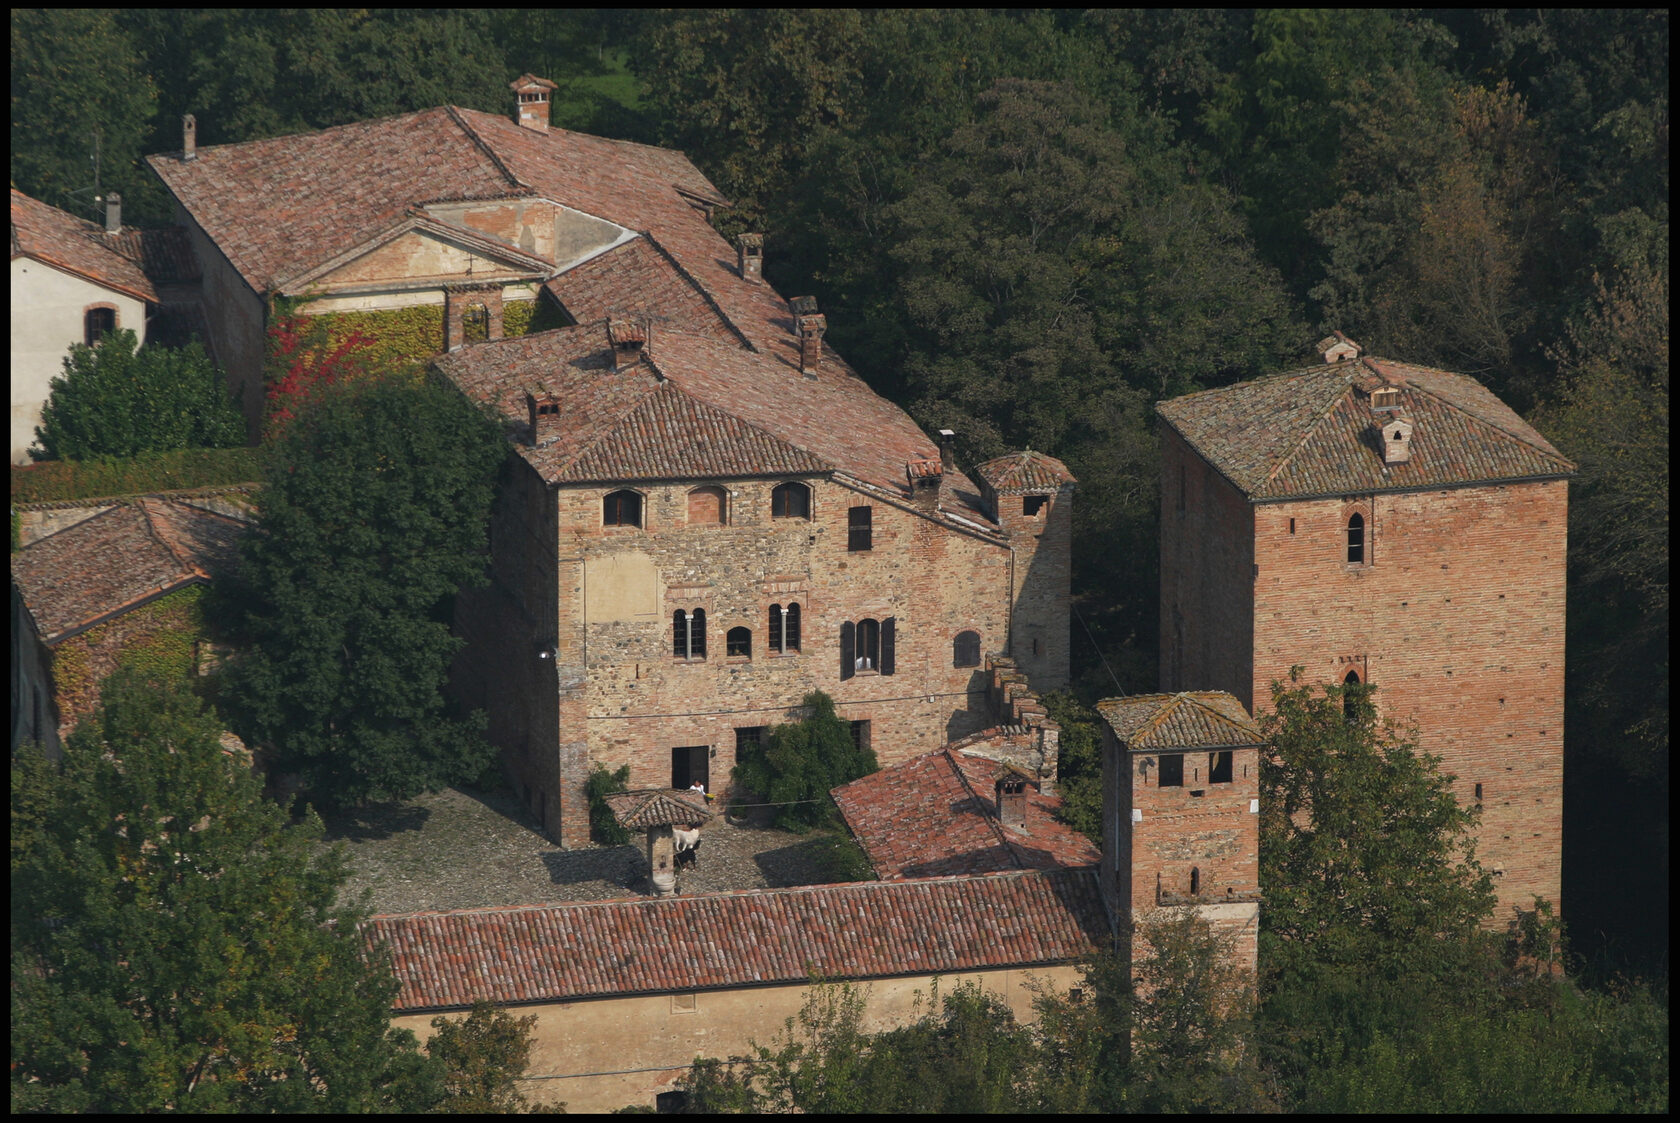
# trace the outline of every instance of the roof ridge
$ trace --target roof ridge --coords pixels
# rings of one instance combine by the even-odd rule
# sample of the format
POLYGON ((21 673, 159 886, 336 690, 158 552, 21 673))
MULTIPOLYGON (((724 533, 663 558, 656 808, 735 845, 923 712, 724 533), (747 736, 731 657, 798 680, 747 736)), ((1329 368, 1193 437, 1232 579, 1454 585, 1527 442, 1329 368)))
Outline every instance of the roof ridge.
MULTIPOLYGON (((647 400, 657 394, 666 386, 676 387, 674 383, 659 370, 654 368, 656 384, 634 400, 630 402, 608 422, 595 426, 596 434, 595 438, 582 445, 571 455, 554 467, 555 475, 562 475, 620 429, 626 420, 644 405, 647 400)), ((582 327, 585 325, 572 325, 572 327, 582 327)), ((535 438, 534 432, 532 438, 534 444, 535 438)))
POLYGON ((469 140, 483 153, 510 184, 528 191, 536 190, 520 180, 470 124, 458 108, 452 105, 447 105, 442 108, 451 120, 464 132, 469 140))
POLYGON ((1012 842, 1002 829, 1001 817, 988 814, 985 809, 980 794, 973 789, 962 769, 957 763, 948 745, 941 754, 948 765, 956 775, 959 783, 975 803, 976 809, 989 831, 1003 846, 1018 871, 1026 868, 1012 842))
POLYGON ((673 267, 681 278, 695 290, 719 318, 727 329, 737 337, 748 351, 759 354, 759 350, 741 329, 736 325, 713 296, 654 235, 650 229, 639 232, 639 236, 645 238, 650 246, 673 267))
POLYGON ((1327 406, 1317 412, 1311 423, 1303 428, 1302 435, 1286 453, 1278 459, 1266 474, 1265 479, 1269 482, 1275 479, 1315 436, 1319 428, 1340 406, 1353 388, 1353 381, 1343 375, 1341 389, 1331 397, 1327 406))
MULTIPOLYGON (((1543 447, 1521 433, 1471 411, 1439 393, 1407 378, 1408 387, 1431 398, 1435 401, 1473 422, 1490 428, 1533 449, 1539 454, 1573 468, 1575 465, 1555 449, 1543 447)), ((1437 368, 1424 367, 1413 364, 1401 364, 1394 360, 1375 359, 1371 361, 1389 363, 1418 370, 1450 377, 1468 377, 1437 368)), ((1523 425, 1537 436, 1538 432, 1524 420, 1523 425)), ((1515 410, 1510 410, 1514 417, 1523 420, 1515 410)))
POLYGON ((208 579, 208 575, 199 567, 188 560, 181 546, 177 543, 171 530, 160 522, 161 513, 153 510, 153 503, 161 504, 166 501, 152 499, 148 497, 140 497, 136 502, 149 534, 162 545, 179 566, 194 575, 208 579))

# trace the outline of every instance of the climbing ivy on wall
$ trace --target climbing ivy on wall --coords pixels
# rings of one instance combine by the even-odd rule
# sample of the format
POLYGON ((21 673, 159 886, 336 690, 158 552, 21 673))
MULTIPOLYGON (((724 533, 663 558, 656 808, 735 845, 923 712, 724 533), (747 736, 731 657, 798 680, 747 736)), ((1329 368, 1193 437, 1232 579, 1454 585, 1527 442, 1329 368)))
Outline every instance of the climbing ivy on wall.
MULTIPOLYGON (((443 351, 443 309, 441 304, 374 311, 320 313, 317 318, 326 324, 332 346, 358 335, 370 341, 364 354, 374 367, 388 369, 427 361, 443 351)), ((563 314, 546 302, 525 300, 506 302, 503 312, 503 337, 514 337, 565 325, 563 314)))
POLYGON ((196 674, 195 647, 207 638, 202 603, 206 586, 198 585, 185 588, 92 628, 59 644, 53 651, 51 674, 61 714, 70 722, 94 710, 101 682, 119 667, 133 666, 149 677, 161 679, 189 679, 196 674))

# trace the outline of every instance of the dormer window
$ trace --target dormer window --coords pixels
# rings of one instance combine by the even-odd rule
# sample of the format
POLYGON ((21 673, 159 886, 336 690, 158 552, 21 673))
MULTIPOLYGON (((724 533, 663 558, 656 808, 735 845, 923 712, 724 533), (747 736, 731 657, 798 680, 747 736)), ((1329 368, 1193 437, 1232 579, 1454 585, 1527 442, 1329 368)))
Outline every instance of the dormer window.
POLYGON ((1401 405, 1401 395, 1398 389, 1390 387, 1377 389, 1371 392, 1371 408, 1375 410, 1398 409, 1401 405))

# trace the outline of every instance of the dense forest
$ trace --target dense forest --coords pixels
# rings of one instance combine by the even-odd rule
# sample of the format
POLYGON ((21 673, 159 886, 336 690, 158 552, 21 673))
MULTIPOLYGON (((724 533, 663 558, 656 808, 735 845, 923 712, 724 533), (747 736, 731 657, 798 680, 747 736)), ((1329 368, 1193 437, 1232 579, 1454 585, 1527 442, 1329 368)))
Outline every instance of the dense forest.
POLYGON ((244 141, 449 103, 502 113, 512 106, 507 81, 526 70, 556 80, 555 125, 682 148, 735 204, 716 218, 724 232, 763 231, 769 279, 784 293, 814 293, 827 315, 831 341, 870 382, 929 428, 954 428, 966 463, 1025 445, 1062 457, 1079 477, 1075 647, 1079 694, 1153 688, 1157 619, 1155 400, 1306 362, 1311 342, 1338 328, 1375 353, 1471 373, 1499 393, 1581 466, 1572 490, 1565 909, 1578 949, 1666 972, 1668 849, 1668 16, 1666 11, 862 11, 68 10, 13 11, 11 183, 44 201, 93 218, 101 195, 120 191, 130 222, 168 223, 167 199, 142 157, 180 148, 180 116, 195 114, 200 145, 244 141))

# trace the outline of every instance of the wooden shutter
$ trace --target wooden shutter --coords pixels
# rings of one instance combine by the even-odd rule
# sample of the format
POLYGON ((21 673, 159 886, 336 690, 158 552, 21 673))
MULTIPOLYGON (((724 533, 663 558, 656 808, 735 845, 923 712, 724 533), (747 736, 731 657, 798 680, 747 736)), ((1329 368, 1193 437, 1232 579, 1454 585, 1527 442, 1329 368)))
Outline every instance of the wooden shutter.
POLYGON ((882 621, 881 629, 879 670, 882 675, 890 675, 894 673, 895 661, 895 618, 890 617, 882 621))
POLYGON ((840 655, 841 670, 840 677, 842 681, 853 677, 855 670, 855 626, 852 622, 848 621, 842 624, 841 632, 840 655))

